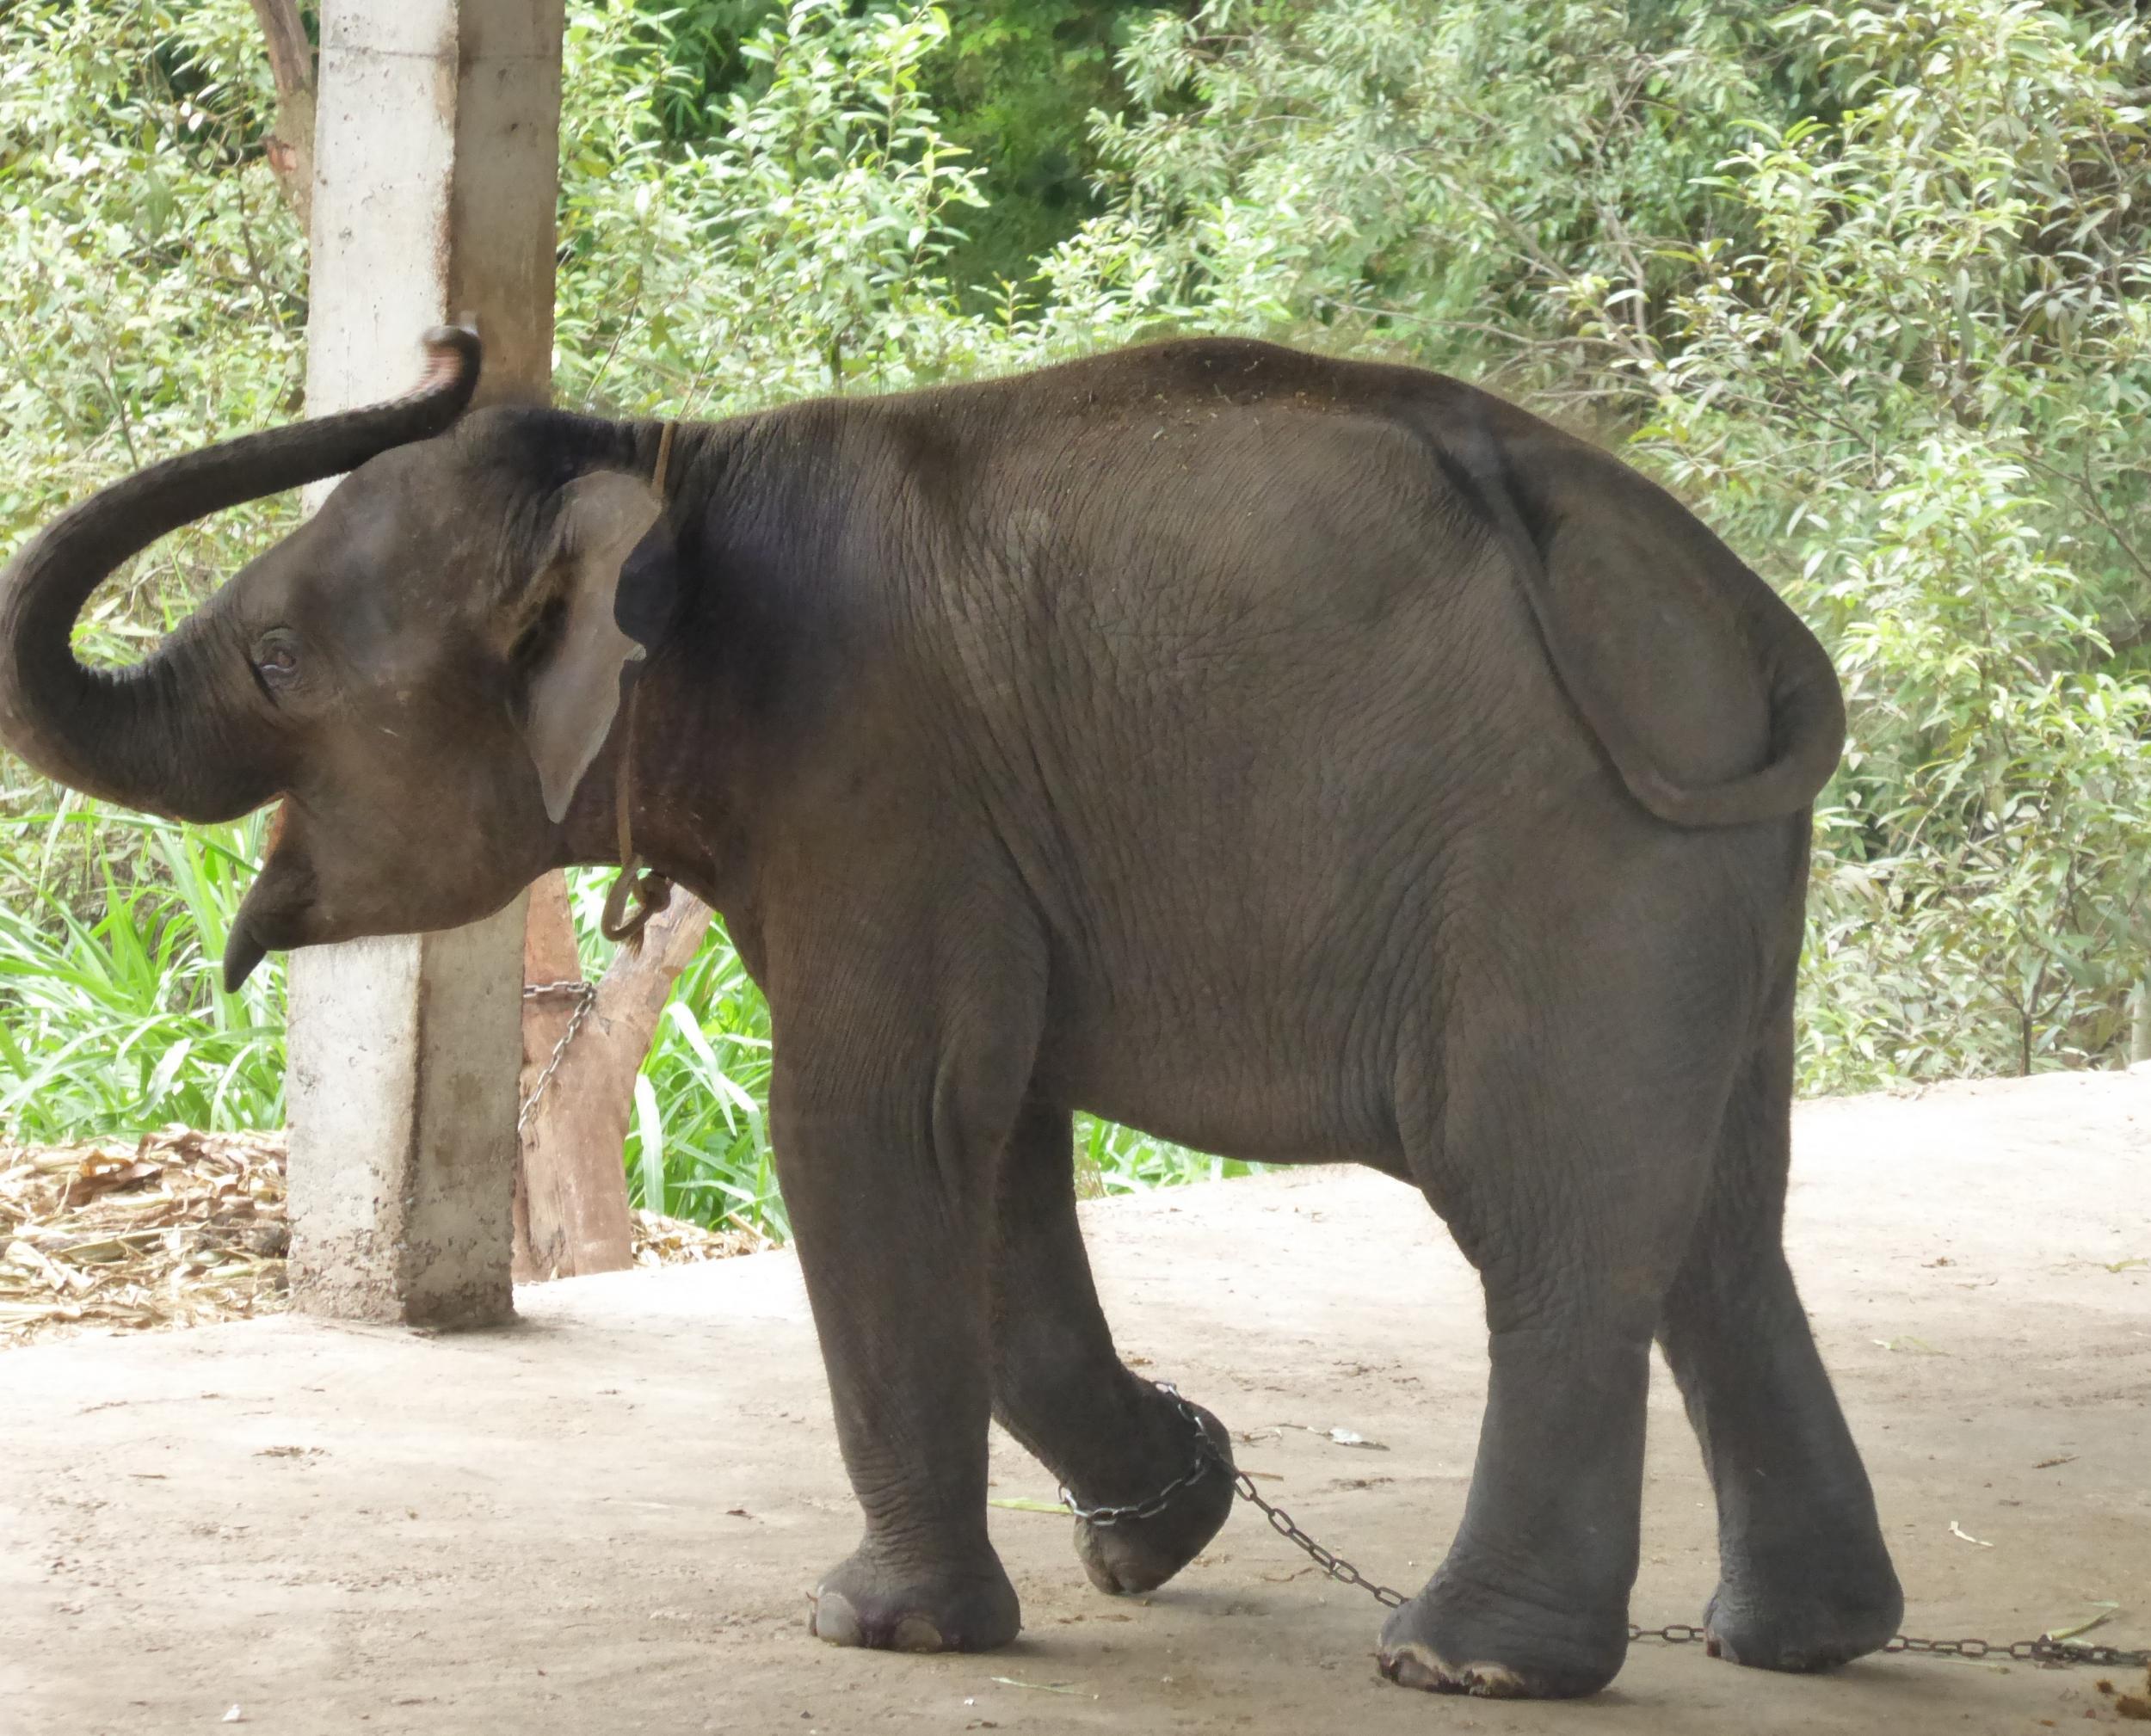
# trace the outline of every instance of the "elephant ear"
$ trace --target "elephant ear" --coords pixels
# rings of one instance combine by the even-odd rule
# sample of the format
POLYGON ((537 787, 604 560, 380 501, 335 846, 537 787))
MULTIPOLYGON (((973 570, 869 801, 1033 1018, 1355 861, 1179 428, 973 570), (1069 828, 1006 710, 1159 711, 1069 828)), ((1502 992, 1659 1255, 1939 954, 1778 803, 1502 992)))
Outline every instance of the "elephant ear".
POLYGON ((561 613, 552 649, 530 680, 524 707, 524 739, 539 774, 546 813, 556 824, 563 819, 576 787, 606 741, 637 667, 664 633, 676 594, 674 549, 657 494, 640 478, 609 471, 581 477, 565 489, 550 592, 561 613))

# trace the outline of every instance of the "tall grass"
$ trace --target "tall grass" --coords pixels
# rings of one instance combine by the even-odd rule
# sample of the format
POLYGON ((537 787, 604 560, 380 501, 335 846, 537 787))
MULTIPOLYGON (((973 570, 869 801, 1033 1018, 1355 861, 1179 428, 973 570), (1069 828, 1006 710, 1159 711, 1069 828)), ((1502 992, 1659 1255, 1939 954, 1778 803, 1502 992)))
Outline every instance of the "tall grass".
MULTIPOLYGON (((225 826, 182 827, 69 798, 56 809, 0 818, 0 1137, 37 1143, 134 1134, 172 1122, 214 1130, 273 1128, 283 1119, 285 1047, 282 960, 272 956, 235 995, 223 991, 219 968, 225 937, 262 848, 264 815, 225 826)), ((771 1060, 768 1012, 719 923, 676 983, 638 1080, 623 1161, 636 1204, 707 1224, 739 1222, 781 1240, 789 1234, 765 1123, 771 1060)), ((1200 1156, 1088 1117, 1077 1125, 1078 1172, 1088 1193, 1119 1192, 1247 1171, 1246 1166, 1200 1156)), ((608 874, 571 875, 570 897, 588 975, 601 973, 612 949, 596 933, 608 874)))
POLYGON ((225 935, 261 850, 262 815, 231 825, 188 828, 72 803, 7 821, 0 849, 0 1131, 18 1141, 52 1142, 140 1131, 173 1122, 217 1129, 273 1127, 282 1120, 284 1061, 280 969, 263 968, 236 994, 223 991, 219 968, 225 935))

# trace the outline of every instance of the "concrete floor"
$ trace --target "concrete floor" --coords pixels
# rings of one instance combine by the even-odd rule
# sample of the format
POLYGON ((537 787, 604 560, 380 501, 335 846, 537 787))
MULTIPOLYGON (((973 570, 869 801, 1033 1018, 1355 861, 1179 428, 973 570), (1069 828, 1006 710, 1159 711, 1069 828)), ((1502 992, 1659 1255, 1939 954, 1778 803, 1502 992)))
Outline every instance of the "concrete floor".
MULTIPOLYGON (((2113 1716, 2092 1671, 1877 1658, 1827 1679, 1777 1678, 1709 1661, 1697 1647, 1639 1646, 1613 1689, 1582 1708, 1433 1699, 1381 1684, 1370 1663, 1380 1610, 1321 1579, 1247 1513, 1177 1583, 1143 1602, 1105 1600, 1082 1581, 1061 1517, 999 1511, 995 1535, 1026 1603, 1026 1634, 992 1657, 921 1659, 835 1652, 804 1634, 804 1589, 856 1536, 795 1264, 781 1254, 525 1290, 514 1329, 438 1339, 279 1319, 137 1339, 81 1339, 0 1354, 0 1728, 11 1736, 205 1729, 225 1717, 285 1732, 1024 1731, 2005 1732, 2113 1716)), ((2151 1076, 2067 1076, 1803 1107, 1792 1239, 1806 1296, 1872 1470, 1919 1634, 2022 1637, 2114 1599, 2124 1612, 2098 1637, 2151 1646, 2151 1271, 2122 1263, 2151 1254, 2151 1076)), ((1257 1436, 1241 1457, 1316 1534, 1380 1577, 1415 1588, 1457 1521, 1479 1414, 1483 1367, 1474 1283, 1432 1216, 1397 1184, 1359 1173, 1312 1172, 1100 1204, 1088 1210, 1095 1259, 1125 1351, 1257 1436), (1335 1426, 1388 1449, 1335 1444, 1335 1426)), ((1715 1575, 1707 1490, 1669 1382, 1655 1388, 1638 1621, 1694 1621, 1715 1575)), ((996 1495, 1050 1498, 1049 1480, 1020 1450, 996 1440, 996 1495)))

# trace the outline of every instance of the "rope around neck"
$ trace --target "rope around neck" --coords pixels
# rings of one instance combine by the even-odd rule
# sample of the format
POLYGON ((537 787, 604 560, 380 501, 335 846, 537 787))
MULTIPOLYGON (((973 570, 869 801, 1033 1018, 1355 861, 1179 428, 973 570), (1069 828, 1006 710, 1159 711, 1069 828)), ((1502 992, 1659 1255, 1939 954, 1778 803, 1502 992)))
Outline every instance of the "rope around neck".
MULTIPOLYGON (((669 906, 673 883, 667 876, 644 867, 634 848, 632 834, 635 719, 642 673, 638 669, 629 681, 623 723, 620 766, 616 779, 616 839, 621 870, 609 891, 601 916, 600 931, 607 939, 638 950, 648 921, 669 906), (637 908, 631 913, 626 908, 631 896, 637 908)), ((651 483, 662 505, 676 424, 669 421, 662 426, 651 483)))

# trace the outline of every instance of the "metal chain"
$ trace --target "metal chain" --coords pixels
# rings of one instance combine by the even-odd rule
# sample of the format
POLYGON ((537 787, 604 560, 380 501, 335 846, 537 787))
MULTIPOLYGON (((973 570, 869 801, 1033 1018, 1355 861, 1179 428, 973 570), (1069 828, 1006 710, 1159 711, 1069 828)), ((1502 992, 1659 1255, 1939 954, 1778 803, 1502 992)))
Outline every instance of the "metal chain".
POLYGON ((1237 1496, 1254 1505, 1278 1533, 1308 1554, 1332 1579, 1365 1590, 1387 1607, 1396 1608, 1408 1600, 1402 1594, 1366 1579, 1355 1567, 1325 1548, 1297 1525, 1288 1512, 1263 1499, 1247 1474, 1232 1466, 1211 1439, 1199 1413, 1170 1382, 1154 1382, 1194 1428, 1198 1454, 1190 1469, 1143 1502, 1124 1505, 1085 1508, 1064 1486, 1059 1492, 1061 1500, 1075 1517, 1094 1525, 1110 1526, 1119 1522, 1155 1517, 1180 1491, 1216 1468, 1228 1473, 1237 1496))
POLYGON ((1198 1456, 1189 1470, 1144 1501, 1135 1505, 1083 1506, 1064 1485, 1058 1490, 1059 1499, 1073 1516, 1097 1528, 1109 1529, 1121 1523, 1153 1517, 1162 1511, 1179 1492, 1208 1474, 1215 1461, 1207 1453, 1198 1456))
POLYGON ((576 1004, 566 1027, 554 1046, 546 1062, 520 1106, 516 1124, 519 1137, 523 1134, 538 1104, 549 1087, 569 1049, 595 1001, 597 986, 582 979, 569 979, 524 986, 521 998, 527 1001, 563 995, 572 996, 576 1004))
POLYGON ((1179 1492, 1207 1474, 1212 1468, 1223 1463, 1198 1414, 1171 1382, 1154 1382, 1158 1390, 1169 1397, 1194 1428, 1197 1442, 1195 1455, 1188 1470, 1143 1501, 1131 1505, 1083 1506, 1065 1484, 1058 1488, 1058 1499, 1074 1517, 1097 1528, 1109 1528, 1120 1523, 1151 1517, 1162 1511, 1179 1492))
MULTIPOLYGON (((1396 1608, 1408 1601, 1404 1594, 1366 1578, 1355 1566, 1321 1545, 1297 1525, 1287 1511, 1263 1498, 1247 1473, 1232 1466, 1211 1439, 1199 1414, 1170 1382, 1158 1382, 1156 1388, 1168 1397, 1197 1432, 1199 1457, 1194 1467, 1142 1503, 1084 1509, 1065 1487, 1059 1490, 1062 1501, 1076 1517, 1100 1525, 1154 1517, 1178 1493, 1214 1467, 1229 1472, 1236 1494, 1261 1512, 1274 1531, 1305 1553, 1329 1579, 1364 1590, 1385 1607, 1396 1608)), ((1976 1639, 1931 1640, 1896 1634, 1881 1648, 1884 1653, 1914 1653, 1974 1659, 2003 1655, 2016 1660, 2061 1665, 2087 1665, 2119 1668, 2151 1667, 2151 1650, 2130 1650, 2041 1636, 2008 1643, 1976 1639)), ((1630 1643, 1649 1641, 1677 1645, 1705 1641, 1704 1628, 1677 1622, 1649 1630, 1632 1623, 1627 1628, 1630 1643)))
MULTIPOLYGON (((2084 1665, 2121 1668, 2151 1667, 2151 1649, 2132 1650, 2041 1636, 2009 1642, 1981 1639, 1934 1640, 1897 1634, 1879 1648, 1885 1654, 1911 1653, 1979 1659, 1991 1655, 2020 1661, 2066 1665, 2084 1665)), ((1708 1637, 1701 1627, 1676 1623, 1649 1630, 1630 1625, 1630 1641, 1650 1641, 1675 1644, 1703 1641, 1708 1637)))
POLYGON ((1299 1528, 1285 1511, 1263 1499, 1247 1474, 1236 1469, 1233 1481, 1238 1495, 1262 1512, 1273 1530, 1306 1553, 1328 1578, 1366 1591, 1384 1607, 1395 1609, 1408 1601, 1404 1594, 1367 1579, 1351 1563, 1328 1550, 1299 1528))
POLYGON ((1898 1634, 1881 1648, 1886 1653, 1920 1653, 1979 1659, 1994 1653, 2018 1660, 2062 1665, 2085 1665, 2123 1668, 2151 1667, 2151 1648, 2130 1650, 2103 1645, 2053 1640, 2044 1635, 2013 1642, 1990 1641, 1978 1639, 1935 1640, 1915 1638, 1898 1634))

